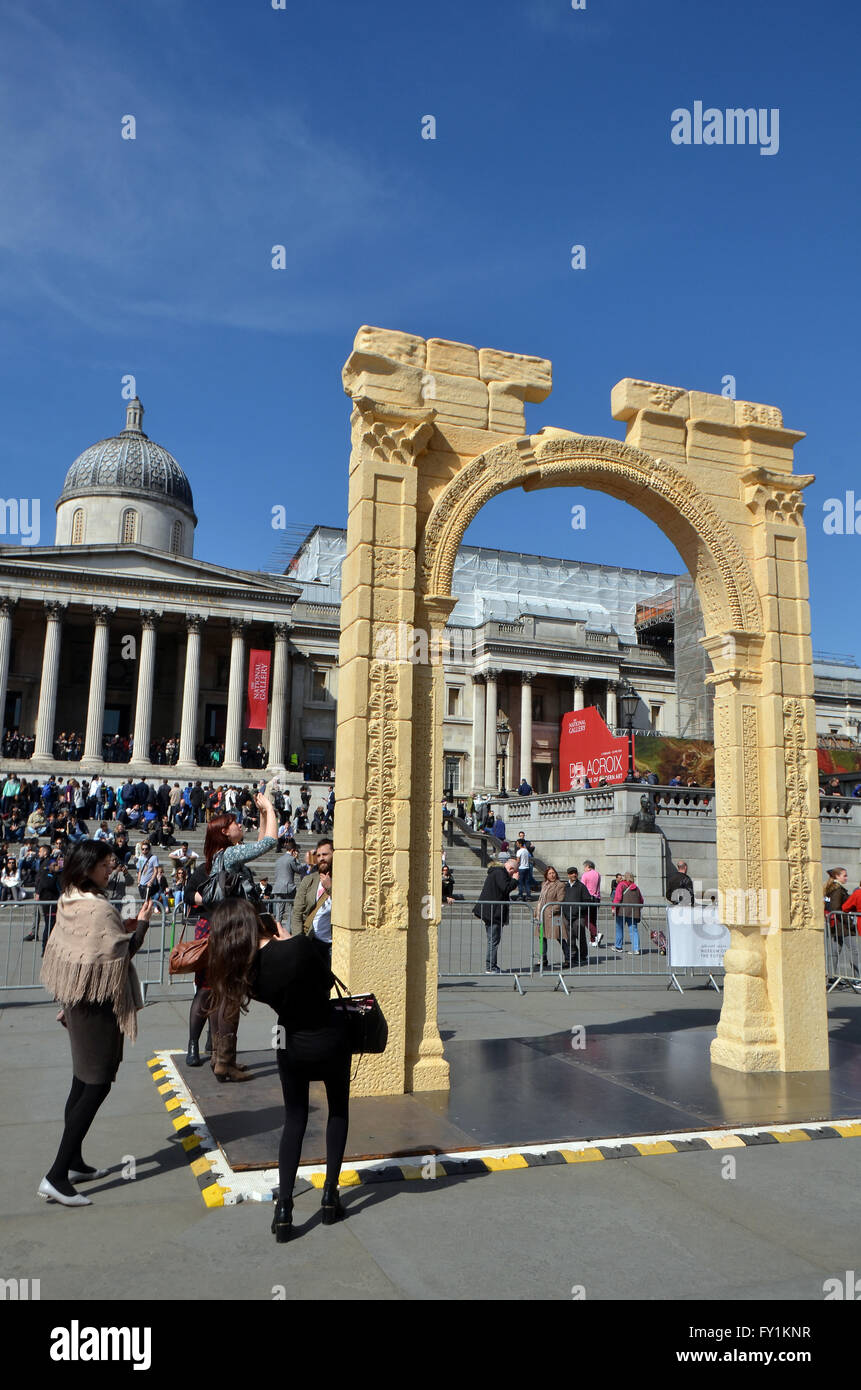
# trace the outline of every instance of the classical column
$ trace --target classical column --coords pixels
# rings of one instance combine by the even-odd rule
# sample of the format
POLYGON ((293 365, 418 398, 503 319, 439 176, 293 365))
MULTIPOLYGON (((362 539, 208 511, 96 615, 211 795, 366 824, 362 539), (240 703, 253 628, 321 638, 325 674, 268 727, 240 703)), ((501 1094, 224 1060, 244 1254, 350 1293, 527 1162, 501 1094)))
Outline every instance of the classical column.
POLYGON ((33 760, 53 761, 53 742, 63 614, 66 605, 55 602, 47 602, 45 606, 47 619, 33 760))
POLYGON ((615 730, 618 721, 617 704, 617 682, 613 680, 607 681, 607 707, 606 722, 611 731, 615 730))
POLYGON ((497 680, 500 673, 496 668, 485 671, 486 687, 485 732, 485 761, 484 774, 485 786, 494 791, 498 786, 498 771, 496 727, 498 714, 497 701, 497 680))
POLYGON ((83 760, 101 762, 103 755, 102 741, 107 680, 111 609, 104 606, 97 606, 92 609, 95 624, 84 751, 83 760))
POLYGON ((585 682, 583 677, 575 677, 572 682, 574 693, 574 711, 584 709, 584 688, 585 682))
POLYGON ((179 759, 179 764, 185 767, 196 767, 196 747, 200 670, 201 633, 205 618, 199 614, 188 614, 186 618, 187 637, 179 759))
POLYGON ((149 761, 155 661, 156 629, 160 614, 152 610, 141 610, 142 630, 138 667, 138 678, 133 741, 133 756, 136 761, 149 761))
POLYGON ((476 791, 484 785, 485 757, 486 688, 483 675, 475 675, 473 679, 473 717, 471 773, 472 791, 476 791))
POLYGON ((245 619, 231 619, 231 635, 232 633, 225 745, 224 766, 234 768, 239 767, 240 743, 243 709, 243 680, 245 664, 245 632, 248 625, 245 619))
POLYGON ((521 676, 521 716, 520 739, 520 780, 525 779, 530 786, 532 785, 532 691, 531 686, 535 673, 530 671, 522 671, 521 676))
POLYGON ((5 709, 11 646, 12 626, 12 615, 16 600, 6 596, 0 596, 0 740, 5 730, 5 709))
POLYGON ((275 645, 272 682, 268 761, 270 767, 283 766, 285 762, 284 740, 288 682, 288 648, 289 626, 285 624, 274 624, 275 645))

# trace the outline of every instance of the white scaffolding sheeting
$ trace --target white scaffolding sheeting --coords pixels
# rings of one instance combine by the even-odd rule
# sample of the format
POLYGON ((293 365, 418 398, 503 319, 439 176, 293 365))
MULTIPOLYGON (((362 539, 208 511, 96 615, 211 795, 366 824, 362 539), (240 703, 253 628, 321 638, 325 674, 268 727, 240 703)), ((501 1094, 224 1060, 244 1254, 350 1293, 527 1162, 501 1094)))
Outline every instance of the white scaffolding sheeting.
MULTIPOLYGON (((525 616, 584 622, 590 630, 617 633, 622 641, 636 644, 635 615, 637 604, 658 598, 673 582, 675 575, 635 570, 467 546, 460 549, 455 560, 452 591, 458 602, 448 626, 475 628, 487 621, 511 622, 525 616)), ((304 543, 287 575, 303 586, 302 599, 307 602, 340 604, 340 571, 346 551, 346 532, 333 528, 316 528, 304 543)))
POLYGON ((636 643, 635 616, 637 604, 656 598, 673 582, 673 575, 644 571, 620 569, 594 564, 492 551, 476 547, 463 547, 456 556, 452 589, 459 602, 450 619, 450 626, 480 626, 485 620, 514 621, 525 615, 585 622, 591 631, 616 632, 623 641, 636 643))

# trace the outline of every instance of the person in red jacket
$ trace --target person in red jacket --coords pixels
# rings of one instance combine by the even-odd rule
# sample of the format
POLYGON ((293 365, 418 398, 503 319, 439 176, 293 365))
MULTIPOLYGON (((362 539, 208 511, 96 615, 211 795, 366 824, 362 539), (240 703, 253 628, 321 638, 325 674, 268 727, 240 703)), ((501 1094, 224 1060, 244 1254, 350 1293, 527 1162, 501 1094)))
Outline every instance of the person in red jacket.
POLYGON ((837 967, 838 974, 852 976, 852 987, 855 992, 861 993, 861 964, 858 959, 861 954, 858 937, 861 932, 861 916, 857 915, 851 917, 846 914, 861 914, 861 885, 846 898, 842 905, 840 920, 843 924, 841 948, 839 952, 837 967))

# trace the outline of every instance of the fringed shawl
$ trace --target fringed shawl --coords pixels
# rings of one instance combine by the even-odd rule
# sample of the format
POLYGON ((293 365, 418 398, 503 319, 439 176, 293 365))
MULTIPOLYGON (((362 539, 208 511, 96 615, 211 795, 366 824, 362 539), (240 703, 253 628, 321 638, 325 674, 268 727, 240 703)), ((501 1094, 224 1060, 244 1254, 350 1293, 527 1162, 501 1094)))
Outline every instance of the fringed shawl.
POLYGON ((67 1005, 110 1002, 122 1032, 132 1043, 137 1037, 137 1011, 144 1007, 139 981, 131 959, 131 949, 134 938, 125 931, 119 914, 114 905, 98 894, 67 894, 59 899, 54 927, 50 934, 43 958, 41 981, 60 1003, 67 1005))

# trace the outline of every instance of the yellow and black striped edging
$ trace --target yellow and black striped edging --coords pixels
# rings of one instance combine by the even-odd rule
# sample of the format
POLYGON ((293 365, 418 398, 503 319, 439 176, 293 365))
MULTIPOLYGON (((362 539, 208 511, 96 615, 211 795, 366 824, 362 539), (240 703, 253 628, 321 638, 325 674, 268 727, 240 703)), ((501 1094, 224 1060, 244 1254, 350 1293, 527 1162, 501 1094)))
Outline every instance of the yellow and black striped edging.
MULTIPOLYGON (((618 1158, 629 1158, 753 1147, 765 1144, 794 1142, 837 1137, 861 1137, 860 1119, 786 1126, 679 1134, 671 1137, 652 1136, 595 1142, 577 1142, 557 1147, 542 1146, 480 1153, 428 1155, 405 1162, 374 1162, 341 1171, 340 1185, 347 1186, 443 1177, 460 1177, 546 1166, 595 1162, 618 1158)), ((324 1185, 325 1169, 309 1172, 297 1183, 294 1194, 324 1185)))
MULTIPOLYGON (((646 1136, 600 1141, 575 1141, 559 1146, 534 1146, 463 1153, 418 1155, 402 1161, 370 1160, 342 1169, 339 1182, 344 1187, 382 1183, 474 1176, 538 1167, 695 1152, 718 1151, 833 1138, 861 1137, 861 1118, 802 1124, 678 1133, 670 1136, 646 1136)), ((167 1079, 169 1072, 178 1075, 167 1054, 160 1054, 147 1063, 189 1160, 207 1207, 229 1205, 246 1200, 269 1200, 258 1192, 242 1193, 243 1180, 252 1175, 234 1174, 224 1160, 191 1097, 181 1084, 167 1079), (217 1160, 206 1156, 207 1151, 218 1154, 217 1160), (220 1180, 229 1175, 230 1185, 220 1180)), ((325 1179, 325 1167, 300 1168, 293 1196, 322 1187, 325 1179)), ((271 1170, 277 1183, 277 1170, 271 1170)))
POLYGON ((152 1078, 163 1101, 188 1159, 206 1205, 212 1207, 232 1204, 236 1200, 232 1189, 219 1181, 213 1160, 207 1156, 207 1151, 216 1151, 216 1145, 189 1093, 181 1086, 168 1078, 168 1067, 173 1074, 178 1075, 165 1053, 151 1058, 147 1064, 152 1078))

